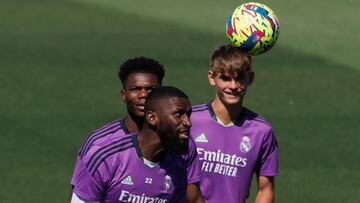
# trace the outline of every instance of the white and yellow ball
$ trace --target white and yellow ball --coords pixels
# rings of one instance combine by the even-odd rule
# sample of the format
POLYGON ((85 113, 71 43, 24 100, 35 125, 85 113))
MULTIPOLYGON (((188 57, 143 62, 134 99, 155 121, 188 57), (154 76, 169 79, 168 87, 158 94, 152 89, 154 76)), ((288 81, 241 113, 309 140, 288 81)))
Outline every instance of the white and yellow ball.
POLYGON ((235 46, 252 55, 258 55, 264 53, 274 46, 278 39, 279 35, 279 22, 277 17, 271 9, 265 5, 260 3, 250 2, 241 5, 237 7, 233 13, 229 16, 228 21, 226 27, 226 34, 231 43, 235 46))

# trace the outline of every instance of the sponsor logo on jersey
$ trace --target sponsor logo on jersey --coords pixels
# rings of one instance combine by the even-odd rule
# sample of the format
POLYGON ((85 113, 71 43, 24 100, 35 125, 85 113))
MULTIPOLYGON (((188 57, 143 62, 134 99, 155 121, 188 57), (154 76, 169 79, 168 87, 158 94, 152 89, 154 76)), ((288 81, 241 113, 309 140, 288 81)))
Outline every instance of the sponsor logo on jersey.
POLYGON ((199 147, 197 148, 199 159, 202 163, 201 169, 205 172, 215 173, 228 176, 236 177, 237 173, 239 167, 242 168, 246 167, 247 162, 247 158, 238 156, 235 154, 229 154, 225 153, 220 150, 214 151, 208 151, 202 148, 199 147))
POLYGON ((197 138, 196 136, 195 142, 198 142, 207 143, 208 141, 204 133, 201 133, 197 138))
POLYGON ((167 199, 156 197, 150 197, 145 195, 144 193, 140 195, 130 193, 129 191, 123 190, 122 189, 119 199, 119 201, 123 202, 140 203, 150 203, 148 202, 155 203, 166 203, 167 201, 167 199))
POLYGON ((131 176, 130 175, 128 176, 121 181, 122 184, 129 185, 133 185, 133 182, 131 176))
POLYGON ((166 175, 165 178, 164 191, 168 193, 172 193, 174 191, 174 187, 171 177, 168 175, 166 175))
POLYGON ((251 148, 250 139, 248 136, 244 136, 243 135, 242 140, 240 143, 240 151, 244 152, 245 153, 249 152, 251 148))

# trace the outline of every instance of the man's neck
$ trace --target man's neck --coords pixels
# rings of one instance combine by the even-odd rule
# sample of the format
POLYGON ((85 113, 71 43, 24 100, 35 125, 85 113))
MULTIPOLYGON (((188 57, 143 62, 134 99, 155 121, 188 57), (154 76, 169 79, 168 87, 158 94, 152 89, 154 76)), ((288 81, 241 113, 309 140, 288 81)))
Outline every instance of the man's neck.
POLYGON ((137 139, 139 146, 139 147, 144 158, 152 162, 159 162, 161 161, 165 158, 166 152, 165 148, 164 148, 158 135, 153 131, 151 129, 145 128, 138 133, 137 139))
POLYGON ((215 98, 213 102, 211 102, 212 107, 217 119, 220 119, 221 123, 222 123, 226 126, 232 123, 238 119, 239 119, 241 113, 242 105, 241 103, 231 105, 227 105, 223 104, 220 100, 215 98))
POLYGON ((125 125, 128 131, 131 133, 139 132, 142 129, 143 125, 143 119, 145 118, 140 118, 133 116, 132 116, 129 114, 128 114, 125 119, 125 125))

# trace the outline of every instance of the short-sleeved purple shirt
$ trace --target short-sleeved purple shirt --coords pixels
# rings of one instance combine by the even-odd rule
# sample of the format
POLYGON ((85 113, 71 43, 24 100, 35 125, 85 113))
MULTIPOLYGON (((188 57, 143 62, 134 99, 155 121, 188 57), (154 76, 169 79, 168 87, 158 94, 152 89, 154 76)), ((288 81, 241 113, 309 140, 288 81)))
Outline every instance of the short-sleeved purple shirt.
MULTIPOLYGON (((111 160, 115 161, 118 159, 123 163, 125 163, 129 167, 125 170, 131 170, 136 175, 130 176, 122 177, 113 176, 118 181, 125 177, 129 181, 134 181, 134 177, 137 177, 137 173, 144 175, 146 171, 153 172, 157 171, 156 174, 163 175, 164 182, 169 186, 169 181, 178 184, 177 178, 182 175, 182 168, 185 167, 185 177, 180 177, 188 184, 200 182, 200 163, 197 158, 197 150, 193 138, 190 136, 189 143, 189 149, 188 153, 180 157, 171 155, 157 167, 151 169, 143 163, 137 152, 137 146, 135 141, 129 138, 128 131, 125 126, 124 119, 120 119, 106 125, 92 133, 85 141, 78 153, 71 183, 73 185, 74 191, 78 196, 86 200, 100 200, 97 196, 92 193, 94 188, 90 191, 82 191, 87 187, 93 184, 100 186, 95 180, 93 176, 97 174, 101 177, 107 172, 101 168, 105 166, 110 167, 119 167, 119 165, 112 166, 104 164, 111 160), (121 143, 121 147, 130 147, 111 155, 104 153, 105 158, 98 155, 100 150, 99 148, 112 145, 115 147, 114 143, 121 143), (181 169, 172 168, 168 166, 170 165, 181 167, 181 169), (170 175, 169 171, 178 171, 178 172, 170 175), (144 169, 145 171, 140 170, 138 171, 130 168, 144 169), (102 160, 95 163, 94 159, 102 160), (94 168, 99 169, 95 173, 94 168), (89 157, 94 157, 91 161, 89 157), (173 176, 175 177, 174 181, 172 180, 173 176), (93 173, 89 173, 91 169, 93 173)), ((140 187, 142 191, 146 187, 142 187, 150 185, 150 188, 160 191, 159 187, 155 188, 153 179, 160 180, 159 176, 153 177, 144 177, 145 179, 148 178, 146 184, 140 182, 136 184, 136 188, 140 187)), ((123 190, 125 191, 117 198, 129 196, 131 201, 134 201, 130 198, 135 198, 135 203, 137 196, 129 190, 123 190)), ((171 201, 177 201, 182 202, 184 194, 182 196, 170 197, 171 201)), ((140 194, 140 202, 150 197, 145 192, 144 194, 140 194), (141 199, 142 195, 145 196, 141 199)), ((154 198, 156 199, 147 199, 148 201, 161 202, 166 200, 162 200, 154 198)), ((122 168, 118 170, 112 169, 118 173, 124 173, 122 170, 126 168, 122 168)), ((183 190, 178 190, 177 193, 181 194, 183 190)), ((160 181, 155 183, 160 184, 165 183, 160 181)), ((106 201, 101 199, 102 202, 112 202, 110 201, 106 201)), ((128 201, 129 199, 125 200, 123 199, 120 201, 128 201)), ((165 196, 163 194, 159 196, 165 196)))
POLYGON ((106 203, 115 202, 132 202, 136 203, 155 202, 161 203, 170 202, 186 202, 187 172, 185 160, 179 155, 168 153, 165 159, 156 166, 152 168, 143 163, 142 156, 137 144, 136 135, 113 135, 92 146, 87 152, 78 162, 77 168, 78 172, 74 175, 72 182, 74 186, 73 190, 75 194, 85 201, 98 201, 106 203))
POLYGON ((126 127, 125 122, 125 118, 123 118, 111 122, 96 130, 89 135, 84 142, 81 147, 77 154, 77 156, 75 165, 71 182, 72 185, 74 185, 74 178, 78 176, 78 174, 77 174, 80 170, 82 159, 93 146, 110 136, 115 134, 120 135, 130 134, 126 127))
POLYGON ((210 103, 201 104, 193 106, 193 112, 191 118, 192 124, 191 133, 197 146, 198 153, 198 157, 201 163, 202 178, 200 182, 200 188, 206 202, 211 203, 227 202, 228 203, 244 203, 248 197, 251 183, 251 179, 254 172, 261 176, 276 176, 278 172, 278 149, 276 140, 271 126, 266 120, 255 113, 243 107, 240 118, 233 125, 225 127, 217 122, 216 117, 210 103))

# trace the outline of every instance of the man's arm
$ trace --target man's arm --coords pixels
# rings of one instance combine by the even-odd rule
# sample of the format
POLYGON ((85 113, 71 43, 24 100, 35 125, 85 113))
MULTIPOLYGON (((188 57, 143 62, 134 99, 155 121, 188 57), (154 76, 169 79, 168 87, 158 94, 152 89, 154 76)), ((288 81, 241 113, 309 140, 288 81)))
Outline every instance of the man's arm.
POLYGON ((201 194, 200 189, 198 185, 199 184, 188 184, 187 189, 186 200, 187 198, 187 203, 205 203, 201 194))
POLYGON ((72 186, 70 190, 69 191, 69 192, 66 203, 71 203, 71 202, 73 191, 72 186))
POLYGON ((72 193, 71 196, 71 201, 68 203, 100 203, 97 201, 88 201, 80 199, 75 193, 72 193))
POLYGON ((258 184, 258 194, 257 192, 255 203, 273 203, 275 198, 275 191, 274 186, 275 188, 274 177, 272 176, 268 176, 270 177, 264 176, 260 176, 257 178, 258 184))

